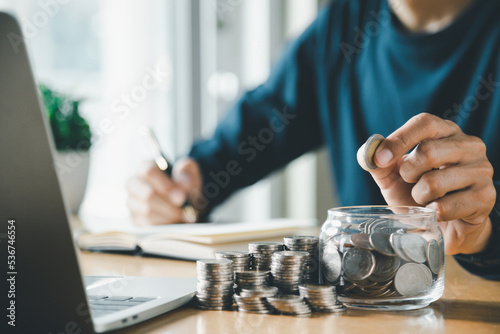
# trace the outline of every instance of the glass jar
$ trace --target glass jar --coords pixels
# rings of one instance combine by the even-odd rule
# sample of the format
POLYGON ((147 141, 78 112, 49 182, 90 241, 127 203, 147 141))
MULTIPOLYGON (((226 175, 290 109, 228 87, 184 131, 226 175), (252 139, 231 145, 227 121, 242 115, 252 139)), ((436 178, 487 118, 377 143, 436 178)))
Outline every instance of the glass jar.
POLYGON ((328 217, 321 230, 320 241, 320 283, 337 286, 338 299, 348 307, 388 310, 408 310, 422 308, 441 298, 444 288, 444 244, 441 230, 437 222, 436 211, 420 207, 358 206, 337 208, 328 210, 328 217))

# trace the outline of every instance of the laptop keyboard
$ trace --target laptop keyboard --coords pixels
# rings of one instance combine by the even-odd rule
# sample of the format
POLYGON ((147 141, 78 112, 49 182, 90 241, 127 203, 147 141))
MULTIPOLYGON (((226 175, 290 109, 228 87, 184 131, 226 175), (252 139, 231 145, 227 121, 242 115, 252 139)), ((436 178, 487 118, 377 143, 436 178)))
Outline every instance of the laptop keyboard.
POLYGON ((100 316, 124 310, 134 306, 137 306, 142 304, 156 299, 157 298, 143 297, 119 296, 106 296, 88 295, 89 305, 90 310, 93 316, 100 316))

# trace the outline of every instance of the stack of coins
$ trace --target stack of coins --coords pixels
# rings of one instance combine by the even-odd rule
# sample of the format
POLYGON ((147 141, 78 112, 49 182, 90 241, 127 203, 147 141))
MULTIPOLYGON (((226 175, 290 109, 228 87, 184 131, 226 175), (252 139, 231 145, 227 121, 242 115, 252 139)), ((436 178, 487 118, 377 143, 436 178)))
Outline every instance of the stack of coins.
POLYGON ((278 287, 281 292, 285 294, 298 294, 298 286, 304 283, 304 272, 305 266, 309 257, 309 253, 300 251, 281 251, 273 253, 272 257, 272 262, 271 271, 273 278, 273 282, 274 286, 278 287))
POLYGON ((288 315, 307 315, 311 313, 311 309, 303 298, 299 296, 295 295, 281 295, 283 296, 267 298, 267 300, 269 303, 277 313, 288 315))
POLYGON ((278 293, 278 289, 277 287, 269 286, 261 286, 263 287, 258 287, 242 289, 240 293, 241 297, 251 297, 255 296, 268 297, 273 297, 277 295, 278 293))
POLYGON ((251 289, 251 288, 267 286, 269 284, 269 280, 270 272, 268 271, 249 270, 247 271, 240 271, 235 273, 235 283, 237 287, 237 293, 243 289, 251 289))
POLYGON ((411 297, 426 293, 442 270, 444 261, 442 246, 442 242, 434 239, 427 240, 420 234, 421 230, 409 225, 397 221, 382 219, 370 219, 359 225, 359 233, 354 233, 339 247, 335 238, 329 238, 322 246, 322 280, 331 283, 340 282, 342 295, 355 295, 368 298, 393 297, 411 297))
POLYGON ((293 236, 289 237, 285 237, 284 242, 286 250, 295 251, 304 251, 310 253, 306 263, 305 272, 304 276, 305 282, 312 283, 318 282, 318 272, 319 267, 317 259, 318 259, 318 255, 319 237, 315 236, 293 236))
POLYGON ((311 307, 313 311, 320 312, 335 313, 340 312, 344 312, 346 309, 342 304, 337 301, 337 297, 335 287, 328 285, 308 284, 300 285, 299 288, 300 296, 304 298, 308 303, 311 307))
POLYGON ((249 244, 249 251, 252 255, 253 262, 252 265, 252 269, 266 271, 270 270, 272 259, 272 254, 278 251, 282 251, 284 249, 284 245, 282 243, 274 242, 253 242, 249 244))
POLYGON ((272 310, 268 302, 267 303, 267 298, 274 297, 277 295, 278 291, 277 287, 256 287, 258 288, 246 289, 242 289, 239 295, 235 294, 234 297, 236 302, 238 306, 239 311, 255 313, 268 314, 272 312, 272 310))
POLYGON ((215 253, 215 259, 227 259, 233 261, 233 271, 236 272, 245 271, 250 269, 251 260, 251 256, 248 252, 236 251, 223 251, 215 253))
POLYGON ((199 307, 203 309, 218 310, 225 310, 231 308, 233 301, 233 293, 234 277, 232 261, 225 259, 210 259, 208 260, 197 260, 197 266, 198 280, 196 298, 199 307))

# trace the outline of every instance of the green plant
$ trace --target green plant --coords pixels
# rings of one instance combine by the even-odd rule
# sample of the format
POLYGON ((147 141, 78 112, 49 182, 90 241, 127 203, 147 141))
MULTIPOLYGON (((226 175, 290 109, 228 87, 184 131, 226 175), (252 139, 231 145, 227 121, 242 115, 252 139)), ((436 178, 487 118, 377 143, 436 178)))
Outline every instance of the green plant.
POLYGON ((89 125, 85 119, 79 113, 79 107, 81 100, 75 100, 68 96, 55 91, 42 84, 41 83, 40 88, 42 97, 54 137, 57 150, 61 151, 70 150, 79 150, 88 151, 91 145, 91 134, 89 125))

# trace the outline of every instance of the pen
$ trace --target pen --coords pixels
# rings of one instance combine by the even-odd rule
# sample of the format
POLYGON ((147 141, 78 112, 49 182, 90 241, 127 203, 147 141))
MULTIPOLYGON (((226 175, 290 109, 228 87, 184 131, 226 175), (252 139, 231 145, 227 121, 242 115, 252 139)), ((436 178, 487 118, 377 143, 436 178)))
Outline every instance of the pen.
MULTIPOLYGON (((162 151, 156 136, 152 130, 149 126, 144 126, 144 130, 149 140, 150 145, 154 152, 154 160, 159 169, 163 171, 170 177, 172 177, 173 166, 166 158, 162 151)), ((188 222, 192 223, 196 222, 196 214, 194 209, 187 198, 185 203, 181 207, 184 217, 188 222)))

